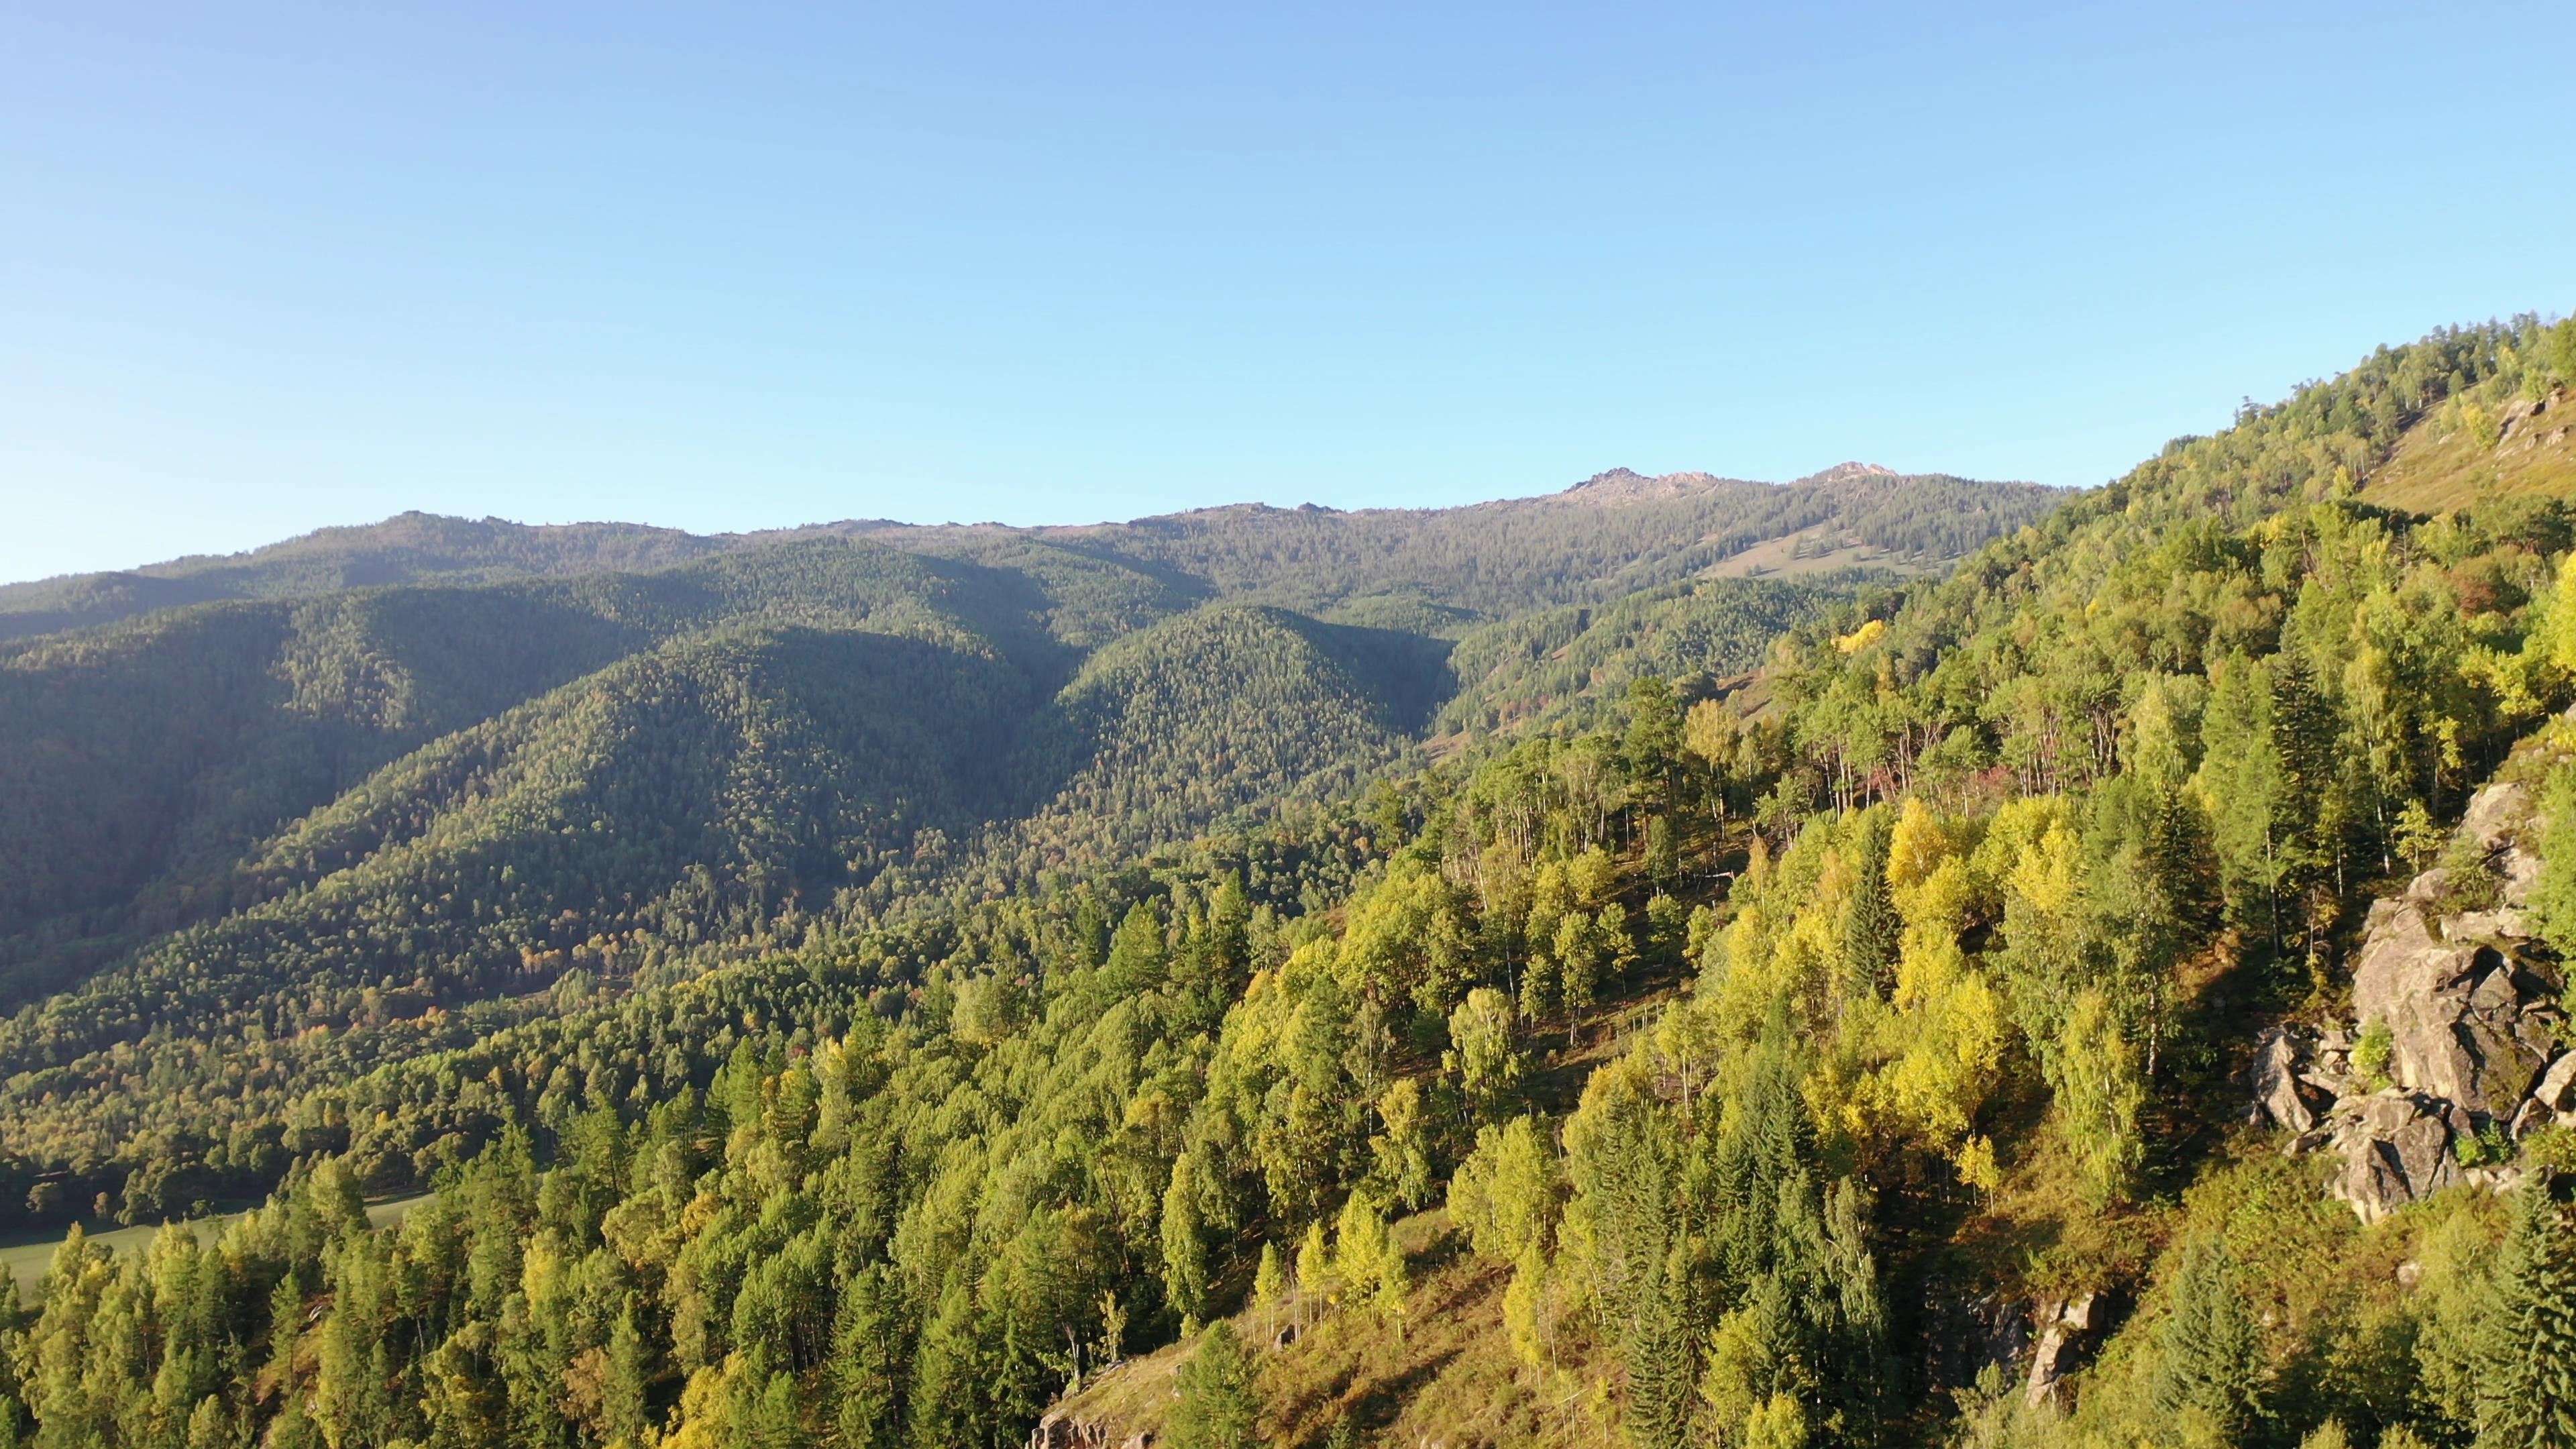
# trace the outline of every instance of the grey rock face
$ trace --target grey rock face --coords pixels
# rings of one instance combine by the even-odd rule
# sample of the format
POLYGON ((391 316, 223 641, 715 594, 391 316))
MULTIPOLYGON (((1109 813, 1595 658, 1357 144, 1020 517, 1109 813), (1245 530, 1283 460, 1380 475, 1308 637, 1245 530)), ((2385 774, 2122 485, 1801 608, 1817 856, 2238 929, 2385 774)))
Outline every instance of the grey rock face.
POLYGON ((2463 1168, 2460 1159, 2466 1140, 2501 1131, 2515 1139, 2558 1119, 2576 1121, 2576 1053, 2560 1049, 2566 1025, 2553 972, 2532 954, 2524 909, 2540 872, 2529 792, 2518 784, 2494 784, 2473 796, 2454 843, 2471 846, 2499 885, 2501 907, 2445 912, 2455 880, 2442 868, 2422 872, 2401 895, 2373 903, 2352 974, 2357 1034, 2383 1025, 2393 1046, 2385 1083, 2362 1082, 2352 1060, 2355 1038, 2336 1025, 2310 1036, 2297 1027, 2275 1028, 2257 1041, 2248 1118, 2295 1134, 2288 1151, 2333 1149, 2345 1162, 2329 1189, 2368 1222, 2459 1182, 2500 1187, 2514 1172, 2510 1167, 2463 1168))
POLYGON ((2409 901, 2376 905, 2354 973, 2354 1006, 2363 1024, 2384 1023, 2395 1038, 2391 1074, 2397 1085, 2460 1104, 2475 1113, 2511 1115, 2555 1050, 2544 1016, 2554 1017, 2548 984, 2524 968, 2490 940, 2447 941, 2437 937, 2422 905, 2409 901))
POLYGON ((2419 1094, 2392 1091, 2351 1098, 2338 1105, 2331 1142, 2345 1154, 2346 1167, 2330 1187, 2334 1196, 2351 1204, 2366 1224, 2461 1180, 2454 1148, 2453 1107, 2419 1094))
POLYGON ((2303 1094, 2300 1070, 2303 1057, 2300 1042, 2286 1026, 2268 1029, 2259 1040, 2253 1070, 2253 1100, 2248 1116, 2251 1122, 2267 1121, 2293 1133, 2306 1133, 2316 1125, 2317 1115, 2303 1094))
POLYGON ((2109 1317, 2100 1293, 2087 1292, 2061 1300, 2042 1301, 2036 1316, 2040 1332, 2033 1352, 2025 1402, 2034 1407, 2059 1399, 2062 1386, 2109 1317))
POLYGON ((2525 837, 2532 832, 2535 811, 2528 789, 2519 783, 2493 783, 2482 788, 2471 798, 2458 832, 2476 845, 2500 878, 2505 905, 2516 908, 2526 905, 2542 864, 2537 851, 2526 844, 2525 837))

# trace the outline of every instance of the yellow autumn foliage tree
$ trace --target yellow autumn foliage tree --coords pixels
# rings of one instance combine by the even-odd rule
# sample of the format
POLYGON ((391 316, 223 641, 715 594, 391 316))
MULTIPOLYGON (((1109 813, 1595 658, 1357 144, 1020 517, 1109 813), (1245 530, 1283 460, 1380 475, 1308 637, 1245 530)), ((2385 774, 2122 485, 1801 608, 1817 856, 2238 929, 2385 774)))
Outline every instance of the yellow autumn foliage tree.
POLYGON ((1961 948, 1960 935, 1969 922, 1974 891, 1966 862, 1951 852, 1950 839, 1919 801, 1909 801, 1899 820, 1890 852, 1889 885, 1903 922, 1892 1010, 1874 1018, 1875 1054, 1884 1064, 1866 1075, 1849 1098, 1846 1123, 1862 1138, 1910 1137, 1951 1159, 1972 1182, 1993 1174, 1991 1148, 1974 1134, 1975 1119, 1997 1080, 2007 1031, 2004 1001, 1961 948))

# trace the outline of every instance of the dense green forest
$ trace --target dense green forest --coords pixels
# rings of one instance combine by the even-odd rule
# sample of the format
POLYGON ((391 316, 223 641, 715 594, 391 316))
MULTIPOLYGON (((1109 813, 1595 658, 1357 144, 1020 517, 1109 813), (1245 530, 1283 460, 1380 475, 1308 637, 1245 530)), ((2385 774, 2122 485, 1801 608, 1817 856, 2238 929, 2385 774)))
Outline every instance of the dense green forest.
MULTIPOLYGON (((1453 688, 1450 637, 1478 616, 1441 598, 1461 577, 1424 562, 1424 581, 1323 619, 1237 598, 1199 574, 1101 545, 1160 525, 1080 530, 823 530, 695 548, 695 560, 642 574, 602 568, 682 538, 405 520, 372 534, 331 532, 248 557, 220 578, 267 593, 0 644, 0 1003, 17 1011, 0 1024, 0 1217, 116 1216, 136 1223, 265 1190, 283 1166, 276 1120, 301 1092, 556 1009, 556 982, 579 971, 613 994, 794 939, 816 919, 847 925, 1086 878, 1233 818, 1322 805, 1409 761, 1453 688), (444 579, 315 594, 331 562, 444 579)), ((2000 528, 2048 500, 2045 490, 1873 476, 1779 489, 1681 478, 1642 498, 1611 493, 1442 513, 1278 515, 1304 531, 1262 544, 1265 515, 1205 534, 1231 571, 1287 588, 1371 555, 1456 558, 1512 597, 1575 594, 1646 531, 1861 511, 1930 550, 1962 524, 1941 506, 1966 495, 2000 528), (1565 526, 1535 533, 1518 522, 1535 507, 1565 526)), ((1781 623, 1838 597, 1830 588, 1724 584, 1685 650, 1707 671, 1750 668, 1781 623)))
MULTIPOLYGON (((45 1445, 775 1445, 1342 1444, 2539 1446, 2576 1444, 2576 1055, 2564 961, 2576 924, 2576 508, 2542 493, 2470 488, 2473 506, 2426 516, 2364 502, 2372 476, 2419 430, 2576 391, 2576 324, 2517 319, 2396 346, 2011 529, 1926 581, 1629 579, 1570 549, 1558 593, 1505 607, 1444 577, 1280 563, 1185 585, 1146 551, 995 534, 950 552, 817 538, 631 575, 222 605, 14 645, 15 721, 207 697, 206 733, 173 722, 102 740, 167 772, 99 836, 45 816, 130 896, 10 847, 20 1011, 0 1035, 0 1136, 25 1221, 151 1220, 239 1194, 266 1204, 222 1233, 110 1258, 75 1232, 41 1293, 0 1325, 0 1435, 45 1445), (589 621, 489 670, 304 610, 537 608, 589 621), (400 1227, 369 1228, 364 1200, 434 1185, 400 1227)), ((80 757, 73 726, 14 727, 10 788, 34 810, 80 757)), ((1663 506, 1671 480, 1609 480, 1620 509, 1663 506)))

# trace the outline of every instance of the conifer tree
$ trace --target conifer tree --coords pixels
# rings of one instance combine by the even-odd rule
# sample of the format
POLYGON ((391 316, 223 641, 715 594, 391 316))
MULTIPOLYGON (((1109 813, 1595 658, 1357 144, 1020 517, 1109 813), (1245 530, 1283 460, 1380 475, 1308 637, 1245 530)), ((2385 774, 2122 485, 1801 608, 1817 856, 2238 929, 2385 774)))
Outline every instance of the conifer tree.
POLYGON ((2210 1237, 2187 1246, 2173 1292, 2173 1309, 2158 1338, 2159 1357, 2151 1391, 2154 1408, 2170 1422, 2195 1424, 2222 1444, 2243 1443, 2262 1417, 2264 1367, 2255 1323, 2242 1292, 2234 1260, 2222 1240, 2210 1237))
POLYGON ((1202 1310, 1209 1279, 1209 1264, 1193 1177, 1192 1157, 1186 1152, 1175 1159, 1168 1189, 1164 1195, 1161 1229, 1166 1289, 1170 1305, 1190 1321, 1202 1310))
POLYGON ((2568 1449, 2576 1444, 2576 1174, 2537 1167, 2518 1194, 2513 1226, 2491 1283, 2483 1317, 2482 1374, 2479 1385, 2477 1449, 2568 1449))
POLYGON ((1166 974, 1164 925, 1150 901, 1139 901, 1129 910, 1110 945, 1102 974, 1103 987, 1113 999, 1137 995, 1162 985, 1166 974))
POLYGON ((1626 1321, 1621 1347, 1628 1374, 1628 1402, 1621 1424, 1635 1449, 1679 1449, 1687 1443, 1697 1384, 1699 1345, 1689 1325, 1680 1285, 1659 1272, 1644 1285, 1626 1321))
POLYGON ((1626 765, 1632 777, 1653 786, 1658 804, 1668 809, 1672 801, 1673 773, 1679 764, 1686 722, 1670 684, 1660 677, 1646 676, 1631 683, 1628 704, 1631 717, 1625 743, 1626 765))
POLYGON ((1902 923, 1891 895, 1888 870, 1895 818, 1892 806, 1874 806, 1851 818, 1851 838, 1846 848, 1854 874, 1840 927, 1842 990, 1849 1000, 1884 996, 1890 983, 1889 974, 1896 960, 1902 923))
POLYGON ((1259 1449, 1256 1423, 1260 1407, 1252 1383, 1251 1365, 1231 1324, 1220 1319, 1201 1334, 1196 1351, 1178 1374, 1179 1397, 1167 1424, 1167 1443, 1174 1449, 1259 1449))

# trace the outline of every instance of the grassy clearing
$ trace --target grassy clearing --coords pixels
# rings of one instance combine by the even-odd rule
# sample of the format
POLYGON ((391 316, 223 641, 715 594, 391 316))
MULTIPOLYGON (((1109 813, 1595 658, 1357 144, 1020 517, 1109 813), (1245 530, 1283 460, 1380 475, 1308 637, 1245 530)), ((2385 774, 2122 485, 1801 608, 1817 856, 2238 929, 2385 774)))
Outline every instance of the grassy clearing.
MULTIPOLYGON (((1509 1349, 1501 1309, 1510 1269, 1471 1253, 1440 1211, 1401 1220, 1391 1227, 1417 1281, 1401 1323, 1362 1306, 1337 1307, 1315 1295, 1293 1294, 1271 1315, 1247 1310, 1232 1321, 1252 1353, 1264 1413, 1260 1427, 1265 1443, 1308 1449, 1323 1445, 1336 1424, 1348 1421, 1366 1442, 1406 1445, 1436 1443, 1447 1449, 1555 1449, 1603 1442, 1609 1431, 1601 1401, 1580 1389, 1595 1376, 1590 1365, 1569 1355, 1546 1373, 1519 1364, 1509 1349)), ((1176 1376, 1193 1345, 1177 1343, 1124 1364, 1058 1407, 1069 1421, 1102 1427, 1113 1445, 1141 1432, 1160 1437, 1177 1396, 1176 1376)), ((1580 1334, 1568 1331, 1564 1348, 1570 1355, 1580 1334)))
POLYGON ((1790 578, 1858 568, 1881 570, 1904 578, 1946 572, 1958 561, 1954 558, 1935 559, 1889 551, 1842 537, 1832 526, 1820 526, 1758 543, 1703 570, 1705 577, 1749 577, 1790 578))
MULTIPOLYGON (((44 1238, 0 1246, 0 1264, 15 1281, 21 1302, 34 1302, 55 1254, 68 1235, 59 1234, 44 1238)), ((138 1225, 89 1234, 89 1240, 115 1253, 143 1251, 161 1230, 161 1225, 138 1225)), ((428 1200, 429 1194, 371 1203, 366 1210, 371 1223, 381 1227, 399 1223, 415 1205, 428 1200)), ((227 1226, 247 1214, 236 1212, 194 1219, 176 1225, 192 1230, 202 1244, 212 1242, 227 1226)))
POLYGON ((2409 429, 2388 461, 2370 477, 2362 491, 2364 502, 2421 513, 2442 513, 2492 499, 2528 494, 2564 497, 2576 495, 2576 397, 2563 390, 2534 410, 2528 402, 2507 406, 2498 422, 2502 434, 2492 444, 2481 439, 2475 429, 2439 408, 2409 429))

